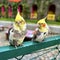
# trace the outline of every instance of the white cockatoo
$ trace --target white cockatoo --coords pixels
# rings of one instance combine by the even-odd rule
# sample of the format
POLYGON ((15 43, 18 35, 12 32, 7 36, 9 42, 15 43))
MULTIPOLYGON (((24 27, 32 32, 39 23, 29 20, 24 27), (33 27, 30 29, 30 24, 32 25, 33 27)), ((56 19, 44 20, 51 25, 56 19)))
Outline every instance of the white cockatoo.
POLYGON ((49 28, 48 27, 47 23, 45 21, 46 17, 42 19, 40 19, 37 23, 38 27, 35 29, 34 33, 36 37, 35 41, 36 41, 40 42, 44 40, 44 39, 48 33, 49 28))
POLYGON ((16 46, 18 46, 22 44, 24 40, 26 32, 26 23, 22 16, 20 16, 19 10, 16 16, 15 21, 13 24, 13 28, 11 30, 10 28, 9 40, 10 44, 16 46))

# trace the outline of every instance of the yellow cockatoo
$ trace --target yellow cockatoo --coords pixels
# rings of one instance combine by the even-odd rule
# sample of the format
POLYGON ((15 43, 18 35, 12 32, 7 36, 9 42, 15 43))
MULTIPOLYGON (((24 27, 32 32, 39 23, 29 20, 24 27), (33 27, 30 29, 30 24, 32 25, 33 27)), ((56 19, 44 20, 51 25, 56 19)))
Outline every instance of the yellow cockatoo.
POLYGON ((22 16, 20 15, 19 10, 16 16, 14 25, 14 29, 19 31, 20 32, 25 31, 26 27, 26 23, 22 16))
POLYGON ((35 33, 37 37, 36 37, 35 41, 41 42, 46 36, 48 33, 48 28, 49 30, 47 23, 45 21, 46 17, 42 19, 40 19, 37 23, 38 27, 34 30, 37 31, 35 33))
POLYGON ((26 23, 22 16, 20 16, 19 10, 16 16, 15 21, 13 25, 13 27, 14 28, 10 29, 9 41, 11 45, 17 46, 22 44, 24 40, 26 32, 26 23))
POLYGON ((38 26, 40 32, 47 32, 48 30, 48 26, 46 22, 45 23, 46 16, 45 18, 41 19, 37 22, 38 26))

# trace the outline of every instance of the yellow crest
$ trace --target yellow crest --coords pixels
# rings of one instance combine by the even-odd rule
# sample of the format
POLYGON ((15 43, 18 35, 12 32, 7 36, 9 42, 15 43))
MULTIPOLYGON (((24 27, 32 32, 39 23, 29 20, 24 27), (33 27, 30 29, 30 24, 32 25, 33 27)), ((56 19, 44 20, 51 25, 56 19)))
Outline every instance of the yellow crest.
POLYGON ((15 21, 19 21, 24 20, 22 16, 20 14, 18 10, 15 20, 15 21))
POLYGON ((18 10, 15 20, 14 27, 15 30, 21 31, 26 29, 26 23, 22 16, 20 14, 18 10))
POLYGON ((40 19, 37 23, 37 24, 42 23, 47 23, 45 21, 46 17, 42 19, 40 19))

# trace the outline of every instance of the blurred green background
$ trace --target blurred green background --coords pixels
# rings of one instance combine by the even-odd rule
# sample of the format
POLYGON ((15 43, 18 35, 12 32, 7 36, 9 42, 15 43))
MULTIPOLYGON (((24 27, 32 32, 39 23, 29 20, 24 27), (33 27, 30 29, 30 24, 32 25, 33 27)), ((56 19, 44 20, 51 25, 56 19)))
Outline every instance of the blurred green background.
MULTIPOLYGON (((10 21, 14 21, 15 17, 17 13, 17 9, 19 4, 22 4, 23 8, 23 16, 26 21, 26 22, 31 23, 37 23, 38 20, 46 16, 48 11, 48 7, 50 3, 54 3, 57 7, 60 1, 58 0, 59 1, 55 0, 22 0, 22 1, 17 3, 13 2, 9 2, 8 0, 0 0, 0 20, 10 21), (37 12, 38 16, 36 19, 30 19, 30 15, 31 11, 30 10, 33 4, 36 4, 38 8, 37 12), (12 13, 13 13, 12 17, 9 17, 8 14, 8 9, 9 3, 12 7, 12 13), (1 8, 3 4, 5 8, 5 15, 3 17, 1 13, 1 8)), ((56 8, 57 13, 56 11, 56 17, 55 21, 51 21, 53 22, 50 21, 47 21, 48 24, 59 25, 60 25, 60 14, 58 10, 60 10, 56 8)), ((59 8, 60 8, 60 7, 59 6, 59 8)))

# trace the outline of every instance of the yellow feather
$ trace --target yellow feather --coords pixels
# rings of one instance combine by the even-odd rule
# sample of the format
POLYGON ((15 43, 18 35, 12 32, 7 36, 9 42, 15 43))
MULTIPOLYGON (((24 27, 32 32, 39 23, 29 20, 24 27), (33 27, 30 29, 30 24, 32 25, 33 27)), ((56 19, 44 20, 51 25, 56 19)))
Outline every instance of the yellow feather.
POLYGON ((19 12, 18 11, 15 19, 15 21, 19 21, 24 20, 22 16, 21 16, 19 12))
POLYGON ((26 29, 25 26, 26 28, 26 23, 22 16, 20 15, 19 11, 18 11, 16 16, 14 25, 14 29, 20 31, 21 30, 25 30, 26 29), (16 24, 16 22, 17 22, 17 23, 16 24))
POLYGON ((47 32, 48 31, 47 26, 47 23, 45 21, 46 17, 44 18, 39 20, 37 23, 39 26, 40 27, 39 30, 41 32, 47 32), (40 23, 44 23, 46 26, 47 27, 44 27, 38 24, 42 24, 40 23))
POLYGON ((45 21, 46 17, 44 18, 39 20, 37 23, 47 23, 45 21))

